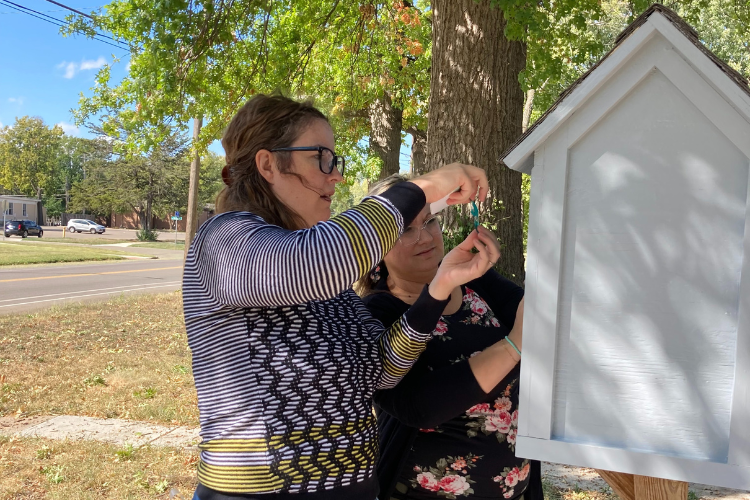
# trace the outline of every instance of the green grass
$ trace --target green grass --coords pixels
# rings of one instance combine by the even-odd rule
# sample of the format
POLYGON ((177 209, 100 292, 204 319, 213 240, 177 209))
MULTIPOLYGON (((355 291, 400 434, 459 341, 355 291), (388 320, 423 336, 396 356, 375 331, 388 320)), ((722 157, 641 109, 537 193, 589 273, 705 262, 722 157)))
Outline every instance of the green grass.
POLYGON ((18 242, 6 242, 0 244, 0 266, 73 262, 116 260, 122 259, 125 254, 119 250, 102 249, 56 245, 37 244, 18 242))
MULTIPOLYGON (((119 243, 128 243, 138 241, 136 240, 114 239, 105 239, 98 235, 91 235, 87 237, 74 237, 56 238, 43 236, 39 241, 57 243, 66 243, 88 245, 103 245, 119 243)), ((37 240, 34 236, 28 239, 37 240)))
POLYGON ((129 499, 138 500, 175 498, 185 500, 190 499, 196 486, 196 465, 199 456, 195 450, 145 446, 136 449, 130 445, 121 446, 93 441, 56 441, 39 438, 24 438, 0 435, 0 500, 38 499, 71 500, 129 499))
MULTIPOLYGON (((121 239, 105 239, 91 235, 91 237, 77 237, 55 238, 44 237, 40 240, 34 237, 29 238, 32 242, 39 241, 55 243, 66 243, 86 245, 106 245, 120 243, 132 243, 131 247, 149 248, 166 249, 170 250, 175 249, 184 250, 184 240, 178 240, 176 245, 174 241, 141 242, 134 239, 129 240, 121 239)), ((14 242, 20 242, 23 240, 11 240, 14 242)))
POLYGON ((198 426, 197 398, 192 376, 190 355, 184 325, 181 293, 125 296, 96 304, 70 304, 30 314, 26 313, 0 315, 0 418, 15 415, 73 415, 140 420, 164 424, 198 426))
POLYGON ((178 240, 176 245, 174 241, 143 242, 130 245, 133 247, 148 248, 169 249, 167 250, 175 249, 184 250, 184 240, 178 240))

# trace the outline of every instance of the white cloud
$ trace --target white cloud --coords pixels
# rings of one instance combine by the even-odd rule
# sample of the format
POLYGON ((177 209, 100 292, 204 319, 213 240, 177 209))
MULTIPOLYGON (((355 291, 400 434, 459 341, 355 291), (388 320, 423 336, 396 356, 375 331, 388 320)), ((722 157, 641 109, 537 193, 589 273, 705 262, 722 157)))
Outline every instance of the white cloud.
POLYGON ((79 136, 81 130, 76 126, 72 124, 63 121, 56 124, 61 127, 63 131, 66 135, 75 136, 79 136))
POLYGON ((97 60, 84 60, 81 62, 80 69, 83 70, 98 69, 102 67, 107 63, 104 57, 100 56, 97 60))
POLYGON ((4 126, 2 122, 0 120, 0 128, 2 128, 4 126))
POLYGON ((19 106, 23 104, 24 100, 24 98, 22 97, 14 98, 12 97, 8 99, 9 104, 10 103, 15 103, 19 105, 19 106))
POLYGON ((107 63, 104 57, 100 56, 97 60, 88 60, 84 59, 79 63, 63 61, 55 67, 59 69, 65 69, 64 78, 69 79, 73 78, 78 72, 82 71, 98 69, 102 67, 107 63))

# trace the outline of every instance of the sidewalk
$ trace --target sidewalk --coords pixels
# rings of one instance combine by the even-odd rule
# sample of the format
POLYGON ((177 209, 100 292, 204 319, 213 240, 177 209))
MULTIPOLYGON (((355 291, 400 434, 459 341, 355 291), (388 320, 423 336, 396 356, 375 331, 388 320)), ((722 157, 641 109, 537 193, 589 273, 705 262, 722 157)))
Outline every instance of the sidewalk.
MULTIPOLYGON (((129 444, 136 448, 146 445, 185 448, 197 451, 197 445, 200 441, 199 428, 156 425, 151 423, 117 419, 108 419, 74 416, 38 416, 19 419, 8 417, 0 418, 0 435, 12 435, 22 437, 37 437, 60 440, 94 440, 123 445, 129 444)), ((592 469, 543 462, 542 467, 543 479, 561 490, 602 492, 612 494, 606 482, 592 469)), ((690 483, 689 490, 695 494, 695 499, 750 500, 750 492, 715 487, 690 483)))

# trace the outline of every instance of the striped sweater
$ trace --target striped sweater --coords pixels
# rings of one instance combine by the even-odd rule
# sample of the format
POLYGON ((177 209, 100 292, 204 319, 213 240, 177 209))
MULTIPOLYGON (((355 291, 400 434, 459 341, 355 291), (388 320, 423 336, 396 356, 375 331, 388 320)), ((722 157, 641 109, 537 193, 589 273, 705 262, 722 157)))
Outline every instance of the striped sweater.
POLYGON ((376 495, 374 472, 377 455, 377 425, 372 413, 371 396, 375 390, 394 387, 422 352, 446 303, 429 297, 426 287, 417 303, 388 330, 374 320, 350 285, 373 268, 396 242, 399 235, 426 203, 423 192, 412 183, 402 183, 323 223, 301 231, 287 231, 248 212, 228 212, 212 218, 199 229, 185 263, 183 283, 184 314, 199 405, 202 441, 198 477, 201 484, 215 491, 239 494, 290 493, 319 493, 314 498, 338 498, 334 491, 356 491, 362 500, 376 495))

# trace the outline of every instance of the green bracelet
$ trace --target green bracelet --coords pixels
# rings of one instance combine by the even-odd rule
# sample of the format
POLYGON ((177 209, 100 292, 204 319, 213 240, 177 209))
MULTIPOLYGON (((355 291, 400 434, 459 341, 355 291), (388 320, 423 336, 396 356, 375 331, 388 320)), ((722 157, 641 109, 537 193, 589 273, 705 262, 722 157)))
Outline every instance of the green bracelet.
POLYGON ((521 352, 513 342, 508 336, 505 336, 505 340, 512 346, 514 350, 518 353, 519 357, 522 355, 521 352))

